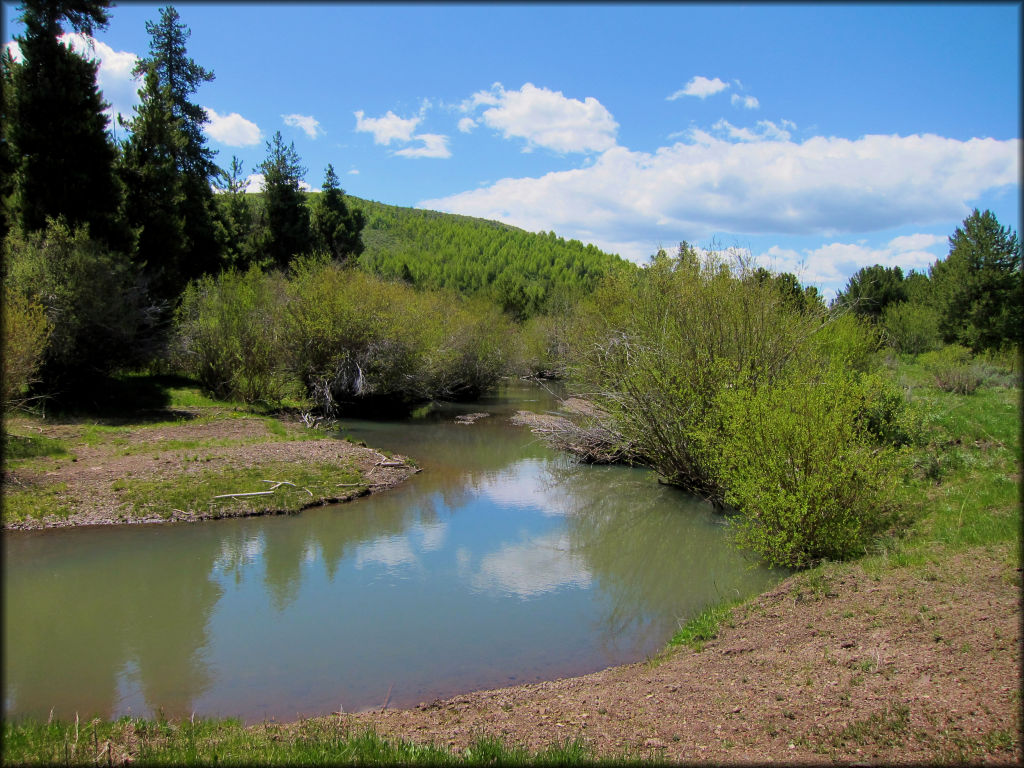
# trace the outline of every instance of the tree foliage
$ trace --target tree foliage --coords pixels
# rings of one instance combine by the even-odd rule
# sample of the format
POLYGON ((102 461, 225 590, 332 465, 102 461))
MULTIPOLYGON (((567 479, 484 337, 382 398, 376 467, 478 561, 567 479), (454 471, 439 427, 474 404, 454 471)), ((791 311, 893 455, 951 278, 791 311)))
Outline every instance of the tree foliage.
POLYGON ((946 343, 960 343, 976 351, 997 348, 1007 343, 1020 344, 1024 337, 1024 284, 1022 280, 1021 246, 1015 233, 1007 227, 1002 227, 990 211, 981 212, 975 209, 949 239, 950 251, 946 259, 935 262, 930 272, 935 304, 940 316, 939 329, 946 343))
POLYGON ((97 63, 89 61, 58 40, 64 23, 84 35, 107 25, 109 1, 103 0, 67 0, 60 2, 25 0, 21 18, 25 26, 24 34, 16 38, 24 61, 14 66, 9 58, 4 68, 12 73, 6 83, 13 90, 5 99, 10 111, 6 127, 14 173, 16 219, 25 231, 44 230, 48 218, 63 216, 70 226, 89 225, 92 235, 118 248, 126 244, 117 221, 121 193, 114 174, 116 148, 107 133, 106 107, 96 83, 97 63))
POLYGON ((127 189, 128 222, 139 231, 138 254, 144 262, 156 296, 174 300, 187 281, 221 267, 211 181, 219 173, 201 127, 206 120, 206 111, 190 100, 202 83, 211 81, 214 76, 187 56, 186 43, 190 33, 173 7, 161 8, 159 21, 145 23, 150 37, 150 56, 139 61, 133 73, 143 78, 139 104, 128 126, 131 132, 124 148, 122 170, 127 189))
POLYGON ((349 197, 349 206, 362 210, 368 220, 362 237, 367 249, 359 259, 360 266, 367 271, 422 287, 451 289, 461 294, 486 297, 496 302, 509 313, 520 318, 566 309, 582 296, 592 291, 606 274, 617 269, 632 270, 634 266, 618 257, 576 240, 564 240, 553 233, 532 233, 494 221, 388 205, 349 197))
POLYGON ((310 250, 311 240, 308 209, 305 204, 305 196, 299 184, 306 172, 294 147, 294 142, 285 147, 281 134, 278 130, 266 144, 267 157, 259 167, 264 177, 263 202, 264 228, 261 240, 262 250, 273 265, 283 268, 297 255, 304 254, 310 250))
POLYGON ((898 266, 890 267, 876 264, 872 266, 862 268, 849 278, 845 288, 838 293, 836 300, 837 304, 848 307, 857 315, 873 321, 878 321, 888 306, 906 300, 907 296, 902 269, 898 266))
POLYGON ((359 209, 349 209, 344 198, 344 191, 340 187, 333 166, 328 164, 321 193, 315 198, 311 207, 311 225, 314 248, 327 254, 339 261, 357 257, 363 252, 364 248, 361 238, 361 233, 365 224, 365 218, 359 209))

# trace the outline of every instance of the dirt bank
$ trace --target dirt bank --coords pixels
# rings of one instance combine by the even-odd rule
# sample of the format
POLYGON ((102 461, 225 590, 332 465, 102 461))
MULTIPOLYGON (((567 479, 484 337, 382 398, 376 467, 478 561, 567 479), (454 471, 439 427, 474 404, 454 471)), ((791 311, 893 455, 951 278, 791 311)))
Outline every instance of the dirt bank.
MULTIPOLYGON (((280 423, 257 417, 211 416, 208 409, 188 412, 195 420, 171 424, 131 424, 96 432, 96 425, 17 420, 8 426, 12 433, 59 440, 68 447, 68 454, 13 462, 4 472, 4 502, 11 502, 10 494, 32 493, 39 501, 39 512, 16 520, 5 514, 4 528, 15 529, 196 520, 277 512, 268 499, 259 496, 263 508, 254 509, 250 497, 218 499, 187 510, 141 499, 126 500, 126 483, 167 482, 187 487, 218 472, 230 478, 231 474, 267 466, 269 481, 290 481, 282 466, 335 466, 348 482, 308 490, 304 507, 346 500, 394 486, 418 470, 403 457, 386 457, 371 448, 336 439, 316 439, 299 423, 280 423)), ((229 488, 229 493, 267 490, 272 484, 229 488)))

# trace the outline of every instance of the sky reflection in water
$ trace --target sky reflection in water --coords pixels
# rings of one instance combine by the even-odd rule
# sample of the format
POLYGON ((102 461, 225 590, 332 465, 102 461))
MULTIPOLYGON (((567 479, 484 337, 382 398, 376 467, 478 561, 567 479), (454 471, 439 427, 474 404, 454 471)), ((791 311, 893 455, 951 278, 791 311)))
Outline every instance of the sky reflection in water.
POLYGON ((299 515, 160 526, 4 534, 4 700, 6 713, 56 717, 150 715, 161 707, 166 715, 236 715, 249 721, 380 707, 393 683, 390 706, 401 707, 462 691, 575 674, 645 657, 661 648, 679 621, 724 596, 751 594, 781 576, 753 566, 726 543, 720 518, 706 506, 656 482, 649 473, 624 467, 576 467, 506 420, 516 409, 552 409, 551 397, 538 388, 517 386, 483 405, 445 407, 423 419, 400 422, 350 422, 345 432, 371 445, 413 456, 425 471, 394 491, 299 515), (487 410, 493 415, 470 426, 453 422, 458 412, 487 410))

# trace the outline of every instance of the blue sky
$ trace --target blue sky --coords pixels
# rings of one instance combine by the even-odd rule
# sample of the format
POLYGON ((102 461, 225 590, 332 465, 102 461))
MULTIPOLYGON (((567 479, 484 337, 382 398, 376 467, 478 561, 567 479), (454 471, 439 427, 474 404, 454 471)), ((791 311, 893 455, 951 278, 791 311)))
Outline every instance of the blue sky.
MULTIPOLYGON (((1002 224, 1020 230, 1020 6, 1016 4, 800 4, 794 5, 592 4, 293 4, 183 3, 175 6, 191 33, 189 55, 217 76, 194 97, 209 112, 208 141, 225 167, 236 154, 255 173, 274 130, 295 143, 313 189, 321 185, 326 164, 332 162, 348 193, 373 200, 499 219, 532 231, 555 230, 642 263, 659 245, 672 249, 679 241, 744 249, 767 266, 792 272, 831 295, 858 268, 876 263, 921 269, 949 252, 947 238, 973 207, 992 209, 1002 224)), ((113 7, 111 26, 97 34, 92 54, 101 60, 100 84, 115 109, 130 114, 137 86, 128 76, 135 57, 149 52, 145 21, 158 19, 159 4, 133 3, 113 7)), ((17 4, 4 2, 3 42, 18 34, 17 4)))

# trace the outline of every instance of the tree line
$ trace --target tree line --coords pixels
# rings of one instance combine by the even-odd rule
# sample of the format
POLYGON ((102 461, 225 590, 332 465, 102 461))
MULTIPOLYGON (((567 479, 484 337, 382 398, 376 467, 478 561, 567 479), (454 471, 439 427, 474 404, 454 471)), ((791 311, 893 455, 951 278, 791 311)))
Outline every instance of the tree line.
POLYGON ((950 236, 948 256, 932 264, 926 272, 912 271, 905 276, 900 266, 891 267, 878 264, 860 269, 837 295, 836 302, 881 328, 896 351, 913 354, 933 351, 943 344, 964 346, 975 353, 1020 345, 1024 337, 1024 282, 1022 278, 1021 246, 1016 233, 1000 224, 992 211, 975 209, 950 236))

